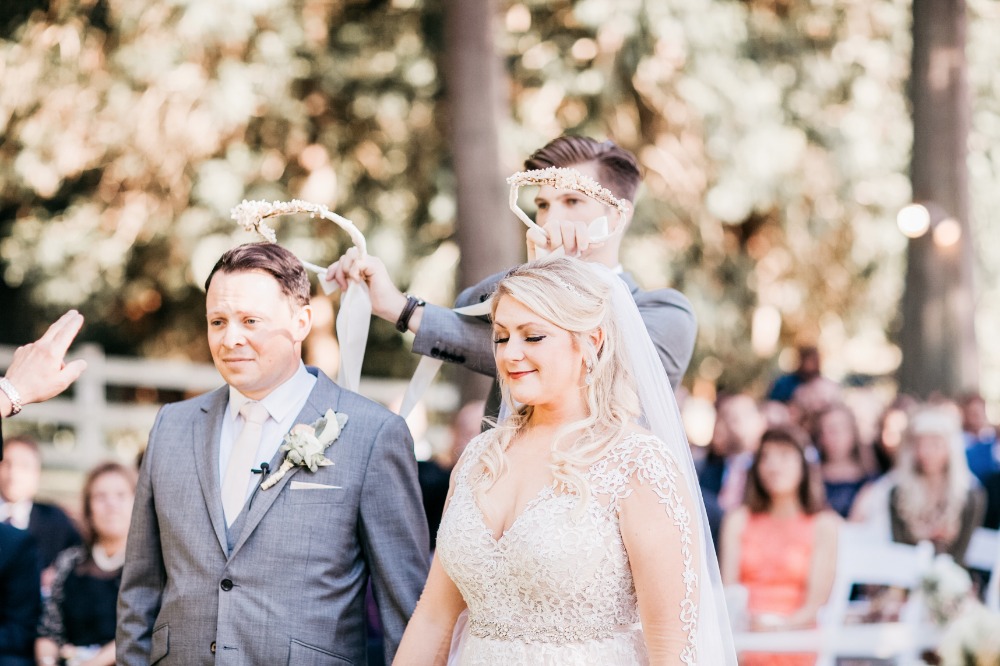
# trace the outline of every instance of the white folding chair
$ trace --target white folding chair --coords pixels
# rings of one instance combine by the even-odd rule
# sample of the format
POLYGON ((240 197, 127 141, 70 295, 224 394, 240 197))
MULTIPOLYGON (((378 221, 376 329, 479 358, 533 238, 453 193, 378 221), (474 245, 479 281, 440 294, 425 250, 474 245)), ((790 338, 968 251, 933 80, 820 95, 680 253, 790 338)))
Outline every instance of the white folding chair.
POLYGON ((973 534, 966 556, 966 566, 985 570, 991 572, 990 578, 986 588, 985 597, 985 605, 993 611, 1000 611, 1000 531, 984 528, 978 528, 973 534))
POLYGON ((899 666, 921 663, 918 658, 921 649, 933 645, 936 632, 923 625, 923 613, 918 593, 919 579, 933 561, 933 548, 929 542, 914 546, 890 542, 863 526, 844 524, 839 535, 836 576, 830 600, 821 617, 824 636, 824 650, 818 666, 834 664, 838 658, 861 658, 892 659, 899 666), (906 591, 906 598, 899 607, 898 616, 859 622, 858 606, 865 602, 850 602, 852 591, 857 585, 878 586, 906 591))
POLYGON ((996 563, 1000 544, 1000 531, 993 529, 981 527, 974 530, 965 555, 964 562, 966 567, 986 571, 993 571, 996 563))

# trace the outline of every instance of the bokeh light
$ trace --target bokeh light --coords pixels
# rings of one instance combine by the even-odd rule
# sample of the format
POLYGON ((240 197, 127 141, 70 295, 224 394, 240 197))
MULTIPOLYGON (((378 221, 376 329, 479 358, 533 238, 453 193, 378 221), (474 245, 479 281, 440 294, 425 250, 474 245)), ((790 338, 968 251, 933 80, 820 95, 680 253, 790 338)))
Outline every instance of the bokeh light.
POLYGON ((936 224, 933 231, 933 241, 938 247, 945 248, 954 246, 960 239, 962 235, 962 229, 960 224, 954 217, 947 217, 936 224))
POLYGON ((925 234, 929 230, 931 218, 929 210, 921 204, 914 203, 908 205, 901 209, 897 215, 897 224, 901 232, 909 238, 917 238, 925 234))

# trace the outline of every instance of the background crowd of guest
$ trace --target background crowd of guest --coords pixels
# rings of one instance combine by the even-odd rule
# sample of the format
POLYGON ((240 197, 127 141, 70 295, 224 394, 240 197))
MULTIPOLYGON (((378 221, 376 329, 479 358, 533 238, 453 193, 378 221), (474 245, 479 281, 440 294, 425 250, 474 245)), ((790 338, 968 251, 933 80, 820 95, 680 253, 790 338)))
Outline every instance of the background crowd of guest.
MULTIPOLYGON (((699 478, 719 552, 724 582, 740 586, 747 596, 743 600, 751 629, 799 628, 816 622, 818 609, 826 599, 833 584, 835 557, 816 557, 816 553, 835 553, 840 526, 850 524, 869 538, 915 545, 924 540, 962 565, 974 531, 979 527, 1000 528, 1000 448, 983 399, 976 394, 953 399, 941 396, 922 402, 905 395, 877 401, 875 390, 847 388, 821 375, 818 351, 810 347, 802 350, 800 369, 778 378, 762 400, 744 393, 720 394, 716 402, 716 421, 712 439, 698 460, 699 478)), ((796 664, 794 655, 784 655, 782 663, 796 664)))
POLYGON ((4 443, 4 456, 0 464, 0 551, 0 583, 5 589, 6 608, 0 610, 0 666, 56 665, 79 666, 109 666, 115 663, 114 644, 117 599, 134 496, 136 475, 134 469, 114 462, 102 463, 89 472, 84 482, 77 521, 73 521, 59 506, 36 501, 43 464, 37 443, 30 438, 10 437, 4 443))
MULTIPOLYGON (((910 544, 926 540, 961 564, 975 527, 1000 528, 1000 448, 983 399, 977 395, 921 402, 900 394, 878 413, 872 413, 873 400, 850 401, 850 391, 822 375, 817 350, 805 348, 797 371, 779 377, 763 400, 746 393, 719 394, 713 435, 707 447, 693 447, 725 583, 741 586, 750 630, 812 627, 833 583, 835 558, 817 556, 836 550, 838 530, 845 521, 865 526, 873 537, 910 544)), ((36 500, 43 464, 38 445, 30 438, 8 437, 0 467, 0 580, 8 606, 0 610, 0 666, 65 664, 95 666, 114 663, 115 605, 135 487, 135 469, 112 462, 91 469, 84 483, 77 521, 57 506, 36 500)), ((420 480, 432 542, 443 508, 450 470, 471 438, 480 431, 485 405, 478 401, 467 404, 453 417, 447 451, 433 459, 418 452, 420 480)), ((409 421, 417 448, 426 447, 426 423, 419 415, 409 421)), ((376 644, 379 629, 373 613, 370 631, 376 644)), ((795 655, 785 655, 788 664, 803 663, 795 655)), ((774 655, 760 655, 761 663, 772 663, 774 655)))

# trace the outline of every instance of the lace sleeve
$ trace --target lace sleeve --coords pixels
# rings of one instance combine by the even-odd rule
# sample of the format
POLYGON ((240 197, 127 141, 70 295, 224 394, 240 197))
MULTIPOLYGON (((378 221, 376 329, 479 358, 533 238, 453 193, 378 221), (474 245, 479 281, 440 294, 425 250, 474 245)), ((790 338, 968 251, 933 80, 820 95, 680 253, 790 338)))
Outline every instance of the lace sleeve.
POLYGON ((62 613, 65 582, 69 575, 84 558, 85 554, 83 547, 74 547, 62 551, 57 557, 53 565, 55 573, 50 596, 45 600, 38 626, 38 637, 47 638, 61 645, 65 643, 65 630, 62 613))
POLYGON ((644 635, 653 663, 698 664, 699 576, 702 562, 701 539, 696 538, 694 500, 676 459, 663 442, 656 437, 636 434, 627 437, 612 456, 617 478, 610 489, 613 505, 619 517, 622 535, 627 551, 638 600, 644 635))

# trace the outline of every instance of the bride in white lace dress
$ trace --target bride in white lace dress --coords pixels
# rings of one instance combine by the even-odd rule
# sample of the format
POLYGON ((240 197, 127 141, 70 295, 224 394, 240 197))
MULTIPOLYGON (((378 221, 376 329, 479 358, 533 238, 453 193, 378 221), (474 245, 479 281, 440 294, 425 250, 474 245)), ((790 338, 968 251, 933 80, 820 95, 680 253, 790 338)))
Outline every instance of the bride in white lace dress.
POLYGON ((498 373, 511 415, 470 443, 453 473, 448 503, 438 535, 438 549, 425 589, 402 640, 394 664, 520 665, 735 664, 715 558, 686 441, 668 383, 627 289, 612 272, 574 259, 553 259, 520 266, 501 281, 493 300, 493 323, 498 373))

